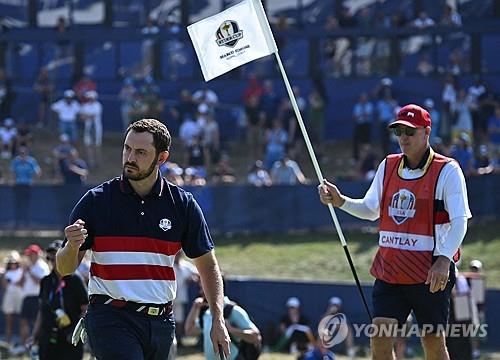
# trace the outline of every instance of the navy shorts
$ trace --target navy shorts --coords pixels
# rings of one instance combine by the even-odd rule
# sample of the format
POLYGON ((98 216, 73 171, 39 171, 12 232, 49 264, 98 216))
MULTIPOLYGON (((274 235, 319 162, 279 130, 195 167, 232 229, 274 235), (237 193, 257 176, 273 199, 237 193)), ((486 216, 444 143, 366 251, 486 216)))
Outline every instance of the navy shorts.
POLYGON ((137 360, 164 360, 168 358, 175 331, 175 323, 172 314, 155 316, 139 313, 126 309, 103 304, 90 304, 85 319, 85 323, 90 347, 94 356, 100 360, 132 359, 137 360))
POLYGON ((27 319, 28 321, 33 322, 36 320, 37 315, 39 307, 39 300, 38 296, 28 296, 23 299, 23 301, 21 311, 21 318, 27 319))
POLYGON ((425 325, 431 325, 433 330, 438 326, 444 326, 448 323, 451 291, 455 283, 455 278, 454 263, 453 266, 453 271, 450 270, 449 279, 445 290, 432 293, 429 290, 429 284, 401 285, 391 284, 377 279, 374 284, 372 296, 374 311, 374 317, 384 317, 397 319, 400 325, 405 324, 408 316, 413 309, 419 327, 425 325))

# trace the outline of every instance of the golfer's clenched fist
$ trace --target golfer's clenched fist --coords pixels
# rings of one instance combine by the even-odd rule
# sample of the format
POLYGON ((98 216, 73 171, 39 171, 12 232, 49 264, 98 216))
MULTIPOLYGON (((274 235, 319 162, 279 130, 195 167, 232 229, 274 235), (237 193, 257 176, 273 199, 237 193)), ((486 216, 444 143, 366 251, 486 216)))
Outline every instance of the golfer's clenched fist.
POLYGON ((87 237, 87 229, 84 228, 85 222, 79 218, 75 223, 66 227, 64 231, 67 241, 67 245, 73 248, 79 248, 84 242, 87 237))
POLYGON ((340 207, 344 204, 345 200, 341 193, 339 191, 337 187, 333 184, 324 179, 322 184, 318 185, 318 191, 320 198, 321 202, 326 205, 331 204, 336 207, 340 207))

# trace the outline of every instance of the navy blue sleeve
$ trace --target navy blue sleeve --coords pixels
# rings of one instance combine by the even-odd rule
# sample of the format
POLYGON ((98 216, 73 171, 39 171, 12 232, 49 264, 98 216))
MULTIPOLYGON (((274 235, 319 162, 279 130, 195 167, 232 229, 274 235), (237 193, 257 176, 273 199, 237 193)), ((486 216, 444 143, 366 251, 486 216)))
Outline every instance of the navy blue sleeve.
POLYGON ((183 249, 187 257, 192 258, 197 258, 212 250, 214 247, 213 241, 210 234, 209 229, 200 206, 192 196, 188 196, 187 207, 187 220, 186 229, 181 240, 183 249))
POLYGON ((94 232, 92 212, 93 196, 91 189, 83 196, 75 206, 72 211, 69 217, 69 224, 73 224, 75 222, 79 219, 83 220, 85 223, 84 227, 88 230, 88 236, 84 243, 81 245, 80 250, 81 251, 90 249, 93 243, 94 232))

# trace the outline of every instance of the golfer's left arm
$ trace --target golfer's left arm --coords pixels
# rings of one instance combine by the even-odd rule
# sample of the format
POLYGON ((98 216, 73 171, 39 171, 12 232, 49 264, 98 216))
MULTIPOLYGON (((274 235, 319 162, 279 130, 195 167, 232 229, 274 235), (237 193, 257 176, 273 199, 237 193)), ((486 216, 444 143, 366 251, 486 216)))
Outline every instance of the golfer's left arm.
POLYGON ((452 162, 444 166, 449 167, 442 174, 444 207, 449 216, 450 222, 450 230, 445 234, 443 239, 436 239, 436 248, 433 255, 439 256, 429 271, 426 284, 430 284, 430 292, 434 292, 445 289, 448 281, 450 264, 454 255, 458 250, 465 236, 467 229, 467 220, 472 217, 469 207, 468 202, 467 190, 464 176, 459 166, 456 162, 452 162))
POLYGON ((213 249, 203 255, 193 259, 199 273, 203 290, 210 308, 212 315, 211 339, 213 344, 214 351, 217 355, 219 352, 219 345, 221 345, 226 358, 230 357, 230 338, 226 328, 223 314, 224 298, 222 277, 213 249))

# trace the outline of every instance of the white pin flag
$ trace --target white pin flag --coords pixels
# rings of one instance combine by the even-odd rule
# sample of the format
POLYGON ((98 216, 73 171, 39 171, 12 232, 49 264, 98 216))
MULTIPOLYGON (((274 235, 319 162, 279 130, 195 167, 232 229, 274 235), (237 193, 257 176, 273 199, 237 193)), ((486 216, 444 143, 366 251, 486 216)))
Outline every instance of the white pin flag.
POLYGON ((245 0, 222 12, 193 24, 187 28, 201 67, 206 82, 233 69, 254 60, 277 52, 277 48, 266 16, 260 0, 245 0))

